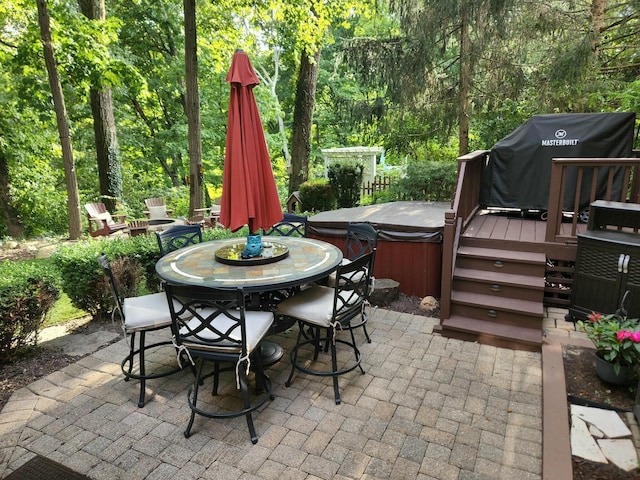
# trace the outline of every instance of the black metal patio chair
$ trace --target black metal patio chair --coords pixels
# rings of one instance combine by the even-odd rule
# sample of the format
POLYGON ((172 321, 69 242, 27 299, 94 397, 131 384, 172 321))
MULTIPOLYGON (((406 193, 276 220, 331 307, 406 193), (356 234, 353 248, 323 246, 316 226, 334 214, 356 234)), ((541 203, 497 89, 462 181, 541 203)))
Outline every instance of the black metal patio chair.
POLYGON ((193 224, 191 225, 177 225, 160 232, 156 232, 157 240, 161 257, 169 253, 184 247, 202 242, 202 229, 200 224, 193 224))
POLYGON ((338 381, 339 376, 358 368, 365 373, 361 365, 361 357, 351 325, 352 320, 360 324, 369 313, 365 307, 367 302, 370 290, 370 279, 375 250, 349 263, 339 266, 337 270, 337 281, 334 287, 314 285, 278 304, 277 313, 296 319, 299 325, 299 330, 295 346, 291 349, 291 373, 285 385, 290 386, 296 370, 312 375, 332 377, 336 405, 341 402, 338 381), (338 362, 337 344, 345 345, 353 351, 354 359, 349 362, 338 362), (317 362, 320 354, 326 351, 327 345, 332 359, 330 369, 322 368, 322 362, 317 362), (351 339, 338 338, 338 333, 348 331, 351 339), (302 348, 306 345, 312 345, 311 360, 308 359, 308 352, 302 348), (304 331, 309 327, 314 335, 306 336, 304 331), (317 366, 309 366, 309 362, 317 366))
POLYGON ((165 293, 158 293, 124 298, 120 293, 107 255, 101 255, 98 259, 109 285, 115 304, 112 315, 119 315, 125 336, 130 335, 129 342, 129 354, 121 361, 121 368, 126 380, 134 379, 140 381, 140 390, 138 407, 143 407, 145 403, 146 380, 164 377, 179 372, 181 368, 177 363, 175 368, 156 372, 148 373, 145 359, 147 351, 166 345, 172 345, 171 325, 171 315, 165 293), (166 340, 150 344, 146 344, 146 333, 163 329, 167 330, 166 340), (133 368, 137 358, 137 368, 133 368), (136 347, 136 334, 138 338, 138 343, 136 347))
POLYGON ((246 311, 245 306, 245 293, 241 288, 232 290, 190 286, 181 286, 165 283, 164 287, 169 305, 179 355, 184 354, 196 365, 196 375, 192 386, 187 393, 188 404, 192 415, 184 434, 186 438, 190 436, 196 414, 211 418, 230 418, 245 415, 252 443, 256 443, 258 439, 251 414, 268 400, 273 399, 271 381, 264 373, 260 352, 261 343, 271 327, 273 320, 273 313, 264 311, 246 311), (213 377, 212 395, 217 396, 220 385, 220 374, 227 369, 234 372, 234 389, 230 387, 225 388, 226 398, 222 405, 212 404, 205 399, 203 407, 199 397, 202 383, 208 377, 213 377), (248 377, 251 367, 254 372, 256 391, 252 396, 248 387, 248 377), (204 374, 205 363, 213 363, 213 374, 204 374), (241 399, 234 395, 233 390, 241 390, 241 399), (221 364, 230 364, 229 368, 221 368, 221 364))

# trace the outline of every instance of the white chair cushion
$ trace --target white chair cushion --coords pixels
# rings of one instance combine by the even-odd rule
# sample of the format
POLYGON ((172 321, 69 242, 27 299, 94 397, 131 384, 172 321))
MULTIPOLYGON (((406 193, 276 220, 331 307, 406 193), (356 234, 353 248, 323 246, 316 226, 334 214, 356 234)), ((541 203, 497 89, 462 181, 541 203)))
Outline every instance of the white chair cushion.
MULTIPOLYGON (((365 271, 359 270, 351 273, 350 279, 355 283, 359 283, 366 271, 366 268, 365 271)), ((327 286, 334 288, 336 284, 337 272, 333 271, 330 275, 327 280, 327 286)), ((352 262, 350 259, 343 258, 340 265, 346 265, 352 262)), ((344 285, 345 281, 341 281, 341 285, 344 285)))
POLYGON ((149 212, 149 219, 163 219, 168 217, 167 212, 167 210, 165 205, 160 205, 162 206, 152 206, 148 208, 149 212))
MULTIPOLYGON (((288 299, 278 304, 277 313, 294 318, 322 327, 329 327, 333 319, 333 314, 334 288, 316 285, 294 295, 288 299)), ((340 292, 339 295, 349 304, 354 304, 357 300, 356 296, 350 297, 352 292, 340 292)))
MULTIPOLYGON (((141 296, 125 298, 123 307, 125 320, 124 326, 126 331, 131 332, 171 325, 171 317, 167 301, 167 297, 164 292, 141 296)), ((177 309, 181 308, 176 304, 177 309)))
POLYGON ((105 226, 109 226, 115 224, 110 213, 108 212, 103 212, 105 213, 101 213, 97 214, 93 217, 101 222, 100 228, 104 228, 105 226))
MULTIPOLYGON (((246 341, 249 354, 256 348, 260 341, 268 332, 273 322, 274 317, 272 312, 262 311, 245 311, 246 329, 246 341)), ((233 321, 224 315, 220 315, 214 321, 215 326, 223 332, 233 325, 233 321)), ((201 323, 199 319, 194 317, 187 324, 188 328, 183 326, 180 330, 180 334, 184 335, 188 334, 189 329, 193 330, 199 327, 201 323)), ((207 340, 216 340, 220 336, 210 330, 206 329, 198 332, 197 336, 207 340)), ((206 347, 194 340, 193 342, 186 339, 184 343, 189 347, 206 348, 206 347)), ((231 336, 234 340, 240 340, 241 333, 239 328, 234 330, 231 336)), ((206 317, 211 310, 206 308, 202 310, 201 316, 206 317)), ((219 346, 212 346, 212 350, 219 350, 219 346)))

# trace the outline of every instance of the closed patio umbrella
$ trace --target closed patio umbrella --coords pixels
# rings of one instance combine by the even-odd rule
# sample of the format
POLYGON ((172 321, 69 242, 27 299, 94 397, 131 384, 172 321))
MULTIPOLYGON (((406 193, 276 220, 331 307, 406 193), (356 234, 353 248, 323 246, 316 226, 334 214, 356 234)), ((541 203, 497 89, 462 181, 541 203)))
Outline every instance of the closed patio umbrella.
POLYGON ((245 52, 241 50, 236 50, 226 79, 231 88, 228 112, 228 119, 220 216, 219 223, 234 232, 247 224, 251 234, 270 227, 284 218, 278 195, 260 116, 252 89, 260 82, 245 52))

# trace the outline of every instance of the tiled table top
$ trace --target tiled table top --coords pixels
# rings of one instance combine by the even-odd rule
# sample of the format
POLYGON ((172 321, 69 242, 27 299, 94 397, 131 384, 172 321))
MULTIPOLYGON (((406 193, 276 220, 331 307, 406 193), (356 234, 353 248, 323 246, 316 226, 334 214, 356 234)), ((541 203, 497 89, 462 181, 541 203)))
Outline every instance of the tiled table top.
POLYGON ((286 245, 289 249, 289 255, 275 262, 261 265, 232 265, 221 263, 216 259, 215 252, 223 247, 243 241, 237 238, 206 242, 175 251, 162 258, 156 265, 157 272, 161 278, 174 283, 192 285, 202 285, 217 288, 233 288, 242 287, 248 291, 258 291, 277 290, 317 280, 326 276, 337 267, 342 258, 342 252, 335 246, 319 240, 295 237, 264 237, 263 242, 268 240, 286 245))

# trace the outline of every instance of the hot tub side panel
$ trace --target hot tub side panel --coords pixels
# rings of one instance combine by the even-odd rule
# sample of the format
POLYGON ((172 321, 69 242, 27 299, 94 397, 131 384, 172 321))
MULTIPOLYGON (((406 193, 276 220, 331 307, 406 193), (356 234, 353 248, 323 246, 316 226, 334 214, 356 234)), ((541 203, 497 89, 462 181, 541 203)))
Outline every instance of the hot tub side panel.
MULTIPOLYGON (((388 241, 379 238, 374 271, 374 277, 379 278, 388 278, 400 282, 400 291, 407 295, 422 297, 429 296, 440 298, 441 276, 441 242, 388 241)), ((344 252, 345 246, 346 230, 339 228, 329 234, 325 227, 322 234, 315 232, 309 233, 309 237, 328 242, 338 247, 344 252)))

